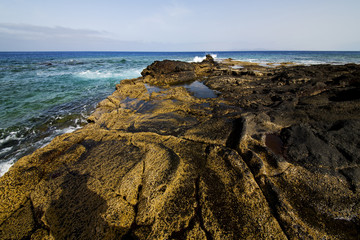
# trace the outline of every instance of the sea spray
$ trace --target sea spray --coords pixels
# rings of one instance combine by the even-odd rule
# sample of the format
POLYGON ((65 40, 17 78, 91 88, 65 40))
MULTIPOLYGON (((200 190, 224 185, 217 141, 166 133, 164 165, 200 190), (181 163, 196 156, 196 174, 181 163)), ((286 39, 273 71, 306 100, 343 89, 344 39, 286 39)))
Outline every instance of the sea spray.
MULTIPOLYGON (((192 61, 192 62, 196 62, 195 63, 201 62, 206 59, 206 56, 198 57, 200 56, 195 56, 192 61)), ((214 58, 212 59, 216 60, 217 56, 217 54, 209 54, 214 58)))

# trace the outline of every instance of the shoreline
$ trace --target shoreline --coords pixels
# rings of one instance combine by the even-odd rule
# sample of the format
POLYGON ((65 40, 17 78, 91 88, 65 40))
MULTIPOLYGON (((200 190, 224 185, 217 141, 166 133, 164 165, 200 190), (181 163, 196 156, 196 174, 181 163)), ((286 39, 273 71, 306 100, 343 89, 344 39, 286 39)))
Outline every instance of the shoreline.
MULTIPOLYGON (((228 65, 233 65, 233 69, 239 69, 239 66, 249 66, 253 66, 253 70, 256 70, 256 67, 260 68, 260 72, 262 67, 277 67, 285 65, 300 65, 293 63, 276 63, 266 62, 268 63, 262 62, 248 62, 235 60, 233 59, 230 63, 228 59, 216 59, 215 57, 215 61, 221 63, 225 63, 228 65)), ((13 164, 8 161, 15 161, 19 159, 18 155, 19 156, 23 156, 28 155, 26 154, 31 154, 33 150, 20 148, 16 146, 15 150, 8 151, 9 148, 4 148, 4 153, 2 152, 5 158, 11 160, 1 163, 3 166, 7 165, 9 167, 13 164), (27 153, 24 155, 23 152, 27 153)), ((4 138, 4 142, 8 141, 7 138, 11 138, 11 134, 21 135, 20 138, 25 140, 21 140, 26 146, 31 140, 26 140, 26 138, 38 138, 41 134, 43 135, 45 134, 48 139, 48 133, 39 133, 39 136, 35 136, 27 134, 28 129, 26 131, 20 128, 19 128, 18 132, 11 131, 9 135, 4 138)), ((195 58, 201 59, 202 61, 206 57, 198 57, 198 56, 193 59, 190 63, 195 63, 195 58)), ((72 128, 78 124, 70 123, 68 128, 72 128)), ((1 172, 7 172, 3 169, 7 169, 7 167, 1 167, 1 172)), ((42 128, 45 126, 39 126, 35 125, 35 132, 37 128, 42 128)), ((41 140, 32 143, 32 145, 36 144, 40 144, 41 140)), ((56 136, 58 135, 55 131, 52 135, 56 136)), ((52 64, 47 63, 51 68, 52 64)), ((27 124, 25 128, 30 128, 27 124)), ((13 140, 17 141, 17 137, 13 140)), ((6 132, 6 127, 4 131, 6 132)), ((48 144, 48 141, 45 143, 48 144)))
POLYGON ((56 137, 50 144, 19 160, 0 180, 0 238, 66 238, 77 237, 98 239, 127 237, 169 239, 200 239, 279 238, 357 238, 359 231, 360 167, 357 144, 360 130, 359 97, 359 82, 360 66, 356 64, 266 67, 252 64, 233 69, 230 65, 240 65, 239 62, 216 62, 210 55, 202 63, 189 63, 177 61, 156 61, 142 71, 142 77, 120 81, 116 86, 116 91, 98 104, 97 108, 88 119, 88 124, 76 131, 56 137), (198 97, 185 86, 196 80, 199 88, 212 90, 217 97, 198 97))

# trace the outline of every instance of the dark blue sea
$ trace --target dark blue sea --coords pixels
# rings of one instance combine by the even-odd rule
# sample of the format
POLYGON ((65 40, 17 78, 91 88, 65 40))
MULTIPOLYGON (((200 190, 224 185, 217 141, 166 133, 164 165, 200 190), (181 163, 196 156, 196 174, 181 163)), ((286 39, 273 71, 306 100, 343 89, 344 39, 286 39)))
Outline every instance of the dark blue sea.
POLYGON ((23 156, 31 153, 36 149, 44 146, 50 142, 55 136, 78 129, 86 123, 86 119, 94 109, 97 103, 112 93, 115 89, 115 85, 124 79, 139 77, 142 70, 154 61, 165 59, 200 62, 207 54, 211 54, 218 60, 229 58, 245 61, 267 63, 293 62, 303 64, 321 64, 326 63, 335 64, 356 63, 360 64, 360 52, 268 52, 257 51, 255 52, 107 52, 0 52, 0 176, 4 174, 14 162, 23 156))

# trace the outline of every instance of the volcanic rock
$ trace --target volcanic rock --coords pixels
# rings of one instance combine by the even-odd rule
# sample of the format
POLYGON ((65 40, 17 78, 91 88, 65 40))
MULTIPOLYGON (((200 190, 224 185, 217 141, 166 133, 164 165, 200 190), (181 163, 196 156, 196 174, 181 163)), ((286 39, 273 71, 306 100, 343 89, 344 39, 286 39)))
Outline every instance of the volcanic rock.
POLYGON ((156 61, 152 64, 142 71, 141 75, 144 77, 144 81, 151 84, 156 85, 174 85, 183 83, 191 81, 195 79, 196 75, 194 71, 195 67, 191 63, 187 63, 179 61, 163 60, 165 61, 156 61))
POLYGON ((155 62, 144 70, 141 78, 120 81, 113 94, 101 102, 82 129, 55 138, 50 144, 19 160, 0 180, 0 239, 358 239, 360 234, 360 144, 360 110, 359 87, 360 66, 353 64, 338 66, 329 65, 265 67, 253 64, 234 69, 230 59, 225 63, 216 63, 209 58, 201 63, 185 63, 174 61, 155 62), (198 98, 182 84, 196 79, 221 95, 216 98, 198 98), (151 92, 152 85, 162 86, 151 92))

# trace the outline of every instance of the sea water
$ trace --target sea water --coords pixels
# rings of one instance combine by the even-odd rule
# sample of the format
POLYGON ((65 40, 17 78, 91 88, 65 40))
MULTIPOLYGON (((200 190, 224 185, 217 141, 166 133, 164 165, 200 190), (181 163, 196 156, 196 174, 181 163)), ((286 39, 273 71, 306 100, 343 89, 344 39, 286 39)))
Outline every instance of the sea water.
MULTIPOLYGON (((156 60, 170 59, 191 62, 199 62, 205 59, 205 54, 211 54, 215 59, 220 61, 227 58, 244 61, 266 63, 293 62, 303 64, 319 64, 328 63, 333 64, 360 63, 360 52, 12 52, 1 52, 0 57, 0 176, 4 174, 14 162, 20 158, 49 143, 55 136, 81 128, 86 122, 87 118, 95 108, 98 102, 110 95, 115 89, 115 85, 124 79, 135 78, 140 76, 142 70, 156 60)), ((199 83, 193 83, 198 87, 199 83)))

